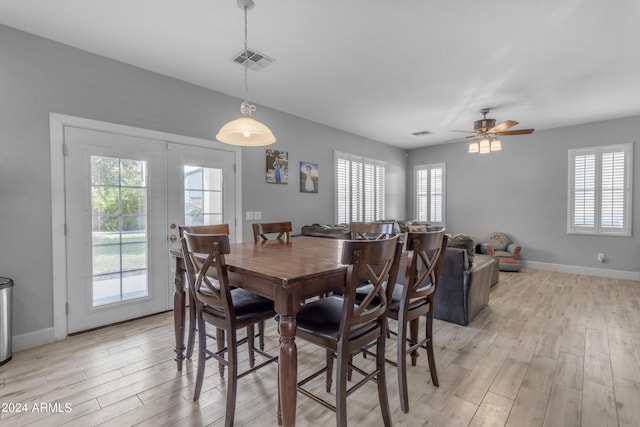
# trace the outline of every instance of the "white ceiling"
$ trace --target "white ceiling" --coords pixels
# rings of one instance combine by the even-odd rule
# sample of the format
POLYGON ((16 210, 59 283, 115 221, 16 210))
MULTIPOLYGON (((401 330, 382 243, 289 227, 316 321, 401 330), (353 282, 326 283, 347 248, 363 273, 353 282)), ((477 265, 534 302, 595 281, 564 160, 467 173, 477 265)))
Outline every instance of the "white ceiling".
MULTIPOLYGON (((461 0, 447 1, 405 0, 256 0, 256 6, 248 15, 249 46, 277 60, 260 72, 249 71, 250 101, 379 141, 409 149, 464 136, 449 129, 471 130, 483 107, 495 108, 489 116, 500 122, 509 119, 521 121, 518 127, 542 129, 629 116, 640 115, 640 2, 636 0, 461 0), (433 135, 417 137, 410 133, 428 129, 433 135)), ((91 52, 238 97, 244 97, 243 69, 230 59, 243 48, 243 11, 231 0, 0 0, 0 23, 91 52)), ((260 120, 260 108, 254 116, 260 120)))

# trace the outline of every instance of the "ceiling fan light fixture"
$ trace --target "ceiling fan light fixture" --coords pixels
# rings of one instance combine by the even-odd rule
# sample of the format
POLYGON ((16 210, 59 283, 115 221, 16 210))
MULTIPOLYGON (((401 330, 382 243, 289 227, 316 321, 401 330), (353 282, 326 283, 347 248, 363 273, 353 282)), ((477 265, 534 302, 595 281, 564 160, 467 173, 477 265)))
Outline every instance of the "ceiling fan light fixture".
POLYGON ((462 140, 468 140, 471 138, 480 138, 478 139, 473 139, 468 148, 468 153, 477 153, 486 154, 495 151, 501 151, 502 147, 498 136, 503 135, 525 135, 533 133, 535 129, 507 130, 519 124, 519 122, 513 120, 509 120, 496 124, 496 120, 491 118, 487 118, 490 108, 485 108, 480 111, 483 116, 482 119, 474 121, 474 131, 455 130, 451 132, 464 132, 474 134, 461 138, 457 138, 445 141, 442 143, 455 142, 462 140))
POLYGON ((468 152, 471 153, 478 153, 479 151, 479 146, 478 141, 474 140, 469 144, 469 148, 468 152))
MULTIPOLYGON (((227 123, 222 127, 216 136, 216 139, 221 142, 232 145, 252 147, 270 145, 274 143, 276 139, 272 132, 267 126, 251 117, 256 108, 247 101, 248 97, 248 80, 247 76, 248 62, 244 61, 244 74, 245 96, 240 108, 242 117, 227 123)), ((237 0, 238 7, 244 10, 244 52, 247 52, 247 11, 255 6, 253 0, 237 0)))
POLYGON ((481 154, 485 154, 490 153, 491 149, 490 147, 490 143, 489 138, 485 137, 479 141, 479 153, 481 154))

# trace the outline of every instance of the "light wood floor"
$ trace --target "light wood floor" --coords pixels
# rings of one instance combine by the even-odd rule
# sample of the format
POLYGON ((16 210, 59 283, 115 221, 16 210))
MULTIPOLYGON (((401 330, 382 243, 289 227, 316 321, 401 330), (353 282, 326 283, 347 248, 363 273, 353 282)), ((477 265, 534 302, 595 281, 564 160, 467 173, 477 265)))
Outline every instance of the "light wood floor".
MULTIPOLYGON (((526 269, 519 273, 500 273, 500 282, 492 291, 490 303, 468 328, 437 321, 435 342, 440 388, 431 386, 424 353, 419 359, 420 366, 409 368, 410 412, 406 415, 399 410, 395 369, 388 365, 387 379, 394 426, 625 426, 640 426, 640 282, 608 279, 526 269)), ((164 314, 75 336, 60 342, 14 354, 14 360, 0 368, 0 425, 64 425, 75 426, 182 425, 187 426, 224 425, 224 385, 211 361, 199 402, 192 403, 195 361, 187 362, 182 374, 177 372, 173 358, 172 313, 164 314)), ((273 365, 240 380, 235 425, 275 426, 277 365, 273 365)), ((349 425, 367 427, 380 425, 375 384, 369 383, 348 398, 349 425)), ((334 426, 334 414, 299 394, 297 425, 334 426)), ((299 371, 308 371, 322 363, 324 355, 299 339, 298 343, 299 371)), ((276 325, 271 321, 266 336, 269 350, 277 349, 276 325)), ((395 341, 390 339, 388 356, 393 359, 395 341)), ((357 362, 366 365, 371 359, 358 358, 357 362)), ((323 389, 321 380, 315 387, 323 389)))

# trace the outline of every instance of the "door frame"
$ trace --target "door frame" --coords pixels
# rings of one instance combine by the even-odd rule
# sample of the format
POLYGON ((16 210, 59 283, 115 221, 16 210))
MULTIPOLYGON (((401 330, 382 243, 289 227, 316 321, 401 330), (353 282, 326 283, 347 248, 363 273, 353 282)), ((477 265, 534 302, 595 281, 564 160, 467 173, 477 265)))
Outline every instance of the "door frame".
POLYGON ((236 232, 240 239, 242 235, 242 152, 240 147, 227 145, 220 142, 123 125, 55 113, 49 113, 50 133, 51 183, 52 231, 53 317, 54 339, 59 340, 65 339, 68 335, 67 314, 67 257, 65 227, 66 216, 65 211, 65 181, 64 138, 65 126, 145 138, 164 143, 169 142, 173 143, 234 152, 236 161, 235 178, 235 192, 236 232))

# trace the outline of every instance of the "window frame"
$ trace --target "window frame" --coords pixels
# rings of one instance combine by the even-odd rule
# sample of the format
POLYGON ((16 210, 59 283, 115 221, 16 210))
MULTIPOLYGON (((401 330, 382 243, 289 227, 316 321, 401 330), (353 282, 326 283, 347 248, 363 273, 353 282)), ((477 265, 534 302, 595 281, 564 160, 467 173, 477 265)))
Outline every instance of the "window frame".
POLYGON ((572 149, 568 149, 568 181, 567 210, 567 234, 582 235, 617 236, 632 237, 632 217, 633 153, 633 143, 618 144, 572 149), (622 216, 622 227, 608 227, 602 224, 603 174, 603 154, 624 152, 624 158, 623 162, 624 168, 623 172, 624 180, 622 216), (576 156, 594 155, 594 161, 593 218, 593 226, 575 224, 576 208, 575 204, 576 182, 576 156))
POLYGON ((446 162, 436 163, 419 165, 415 165, 413 173, 414 183, 414 213, 417 220, 426 222, 432 225, 446 227, 446 162), (442 178, 441 191, 441 206, 440 213, 441 221, 432 221, 432 208, 431 203, 432 199, 431 194, 431 171, 436 169, 441 169, 442 178), (424 195, 426 198, 426 204, 425 209, 427 216, 426 218, 420 218, 420 203, 419 198, 423 195, 419 192, 418 175, 421 171, 427 171, 427 191, 424 195))
POLYGON ((371 158, 338 151, 334 151, 334 217, 335 223, 342 223, 340 216, 341 193, 339 161, 342 160, 350 162, 348 183, 350 184, 347 200, 348 206, 347 211, 347 215, 349 219, 346 223, 354 221, 375 221, 384 220, 386 216, 386 162, 371 158), (366 167, 373 167, 374 174, 372 179, 373 191, 373 201, 367 199, 368 192, 365 187, 369 181, 365 182, 366 167), (353 176, 353 170, 351 162, 358 162, 362 164, 359 178, 353 176), (353 179, 359 179, 357 191, 354 196, 353 179), (372 207, 373 212, 370 218, 367 207, 372 207), (382 168, 383 176, 379 176, 379 168, 382 168), (354 209, 359 210, 354 220, 354 209), (359 199, 354 203, 354 197, 359 199))

